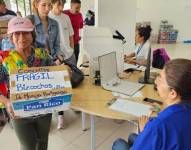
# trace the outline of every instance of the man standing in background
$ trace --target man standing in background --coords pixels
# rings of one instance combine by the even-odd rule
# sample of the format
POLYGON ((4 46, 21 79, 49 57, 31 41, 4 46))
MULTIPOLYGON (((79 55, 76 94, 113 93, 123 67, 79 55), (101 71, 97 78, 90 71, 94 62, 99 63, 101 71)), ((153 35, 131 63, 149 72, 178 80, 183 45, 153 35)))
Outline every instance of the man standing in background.
POLYGON ((71 8, 68 10, 66 10, 63 12, 69 16, 73 27, 74 33, 74 51, 76 59, 76 63, 77 63, 80 51, 80 47, 79 42, 81 38, 80 35, 80 29, 84 28, 83 27, 83 18, 81 12, 80 14, 81 2, 80 0, 71 0, 71 8))
POLYGON ((6 6, 5 2, 3 1, 5 0, 0 0, 0 17, 8 15, 15 16, 16 16, 16 13, 12 11, 7 9, 6 6))
POLYGON ((10 19, 16 16, 16 13, 8 9, 7 10, 6 4, 4 0, 0 0, 0 50, 6 50, 12 48, 14 48, 14 46, 10 40, 6 35, 7 30, 6 32, 6 30, 9 19, 10 19))

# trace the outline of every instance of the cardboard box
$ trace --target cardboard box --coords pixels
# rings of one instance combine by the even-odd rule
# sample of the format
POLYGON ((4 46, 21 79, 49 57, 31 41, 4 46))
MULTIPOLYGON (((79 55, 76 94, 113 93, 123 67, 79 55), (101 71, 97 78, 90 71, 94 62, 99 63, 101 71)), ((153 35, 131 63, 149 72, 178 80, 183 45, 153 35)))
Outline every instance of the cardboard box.
POLYGON ((6 34, 7 32, 8 24, 9 20, 0 20, 0 34, 6 34))
POLYGON ((10 72, 10 97, 15 115, 21 117, 21 118, 26 117, 35 116, 37 115, 50 113, 67 110, 69 107, 71 102, 72 94, 72 90, 69 76, 67 68, 63 66, 52 66, 50 67, 35 67, 24 69, 14 70, 10 72))

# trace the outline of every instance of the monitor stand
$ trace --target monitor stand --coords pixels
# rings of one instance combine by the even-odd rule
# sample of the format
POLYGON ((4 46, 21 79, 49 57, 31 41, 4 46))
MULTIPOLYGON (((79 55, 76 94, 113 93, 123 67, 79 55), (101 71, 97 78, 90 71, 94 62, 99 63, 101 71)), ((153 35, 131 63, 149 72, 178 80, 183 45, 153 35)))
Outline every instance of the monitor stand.
POLYGON ((151 59, 151 48, 150 48, 148 53, 147 60, 146 68, 144 74, 144 76, 139 78, 139 83, 148 84, 154 84, 154 79, 150 77, 150 73, 151 59))
POLYGON ((146 84, 154 84, 154 79, 153 78, 145 79, 144 77, 140 77, 138 81, 139 83, 146 84))

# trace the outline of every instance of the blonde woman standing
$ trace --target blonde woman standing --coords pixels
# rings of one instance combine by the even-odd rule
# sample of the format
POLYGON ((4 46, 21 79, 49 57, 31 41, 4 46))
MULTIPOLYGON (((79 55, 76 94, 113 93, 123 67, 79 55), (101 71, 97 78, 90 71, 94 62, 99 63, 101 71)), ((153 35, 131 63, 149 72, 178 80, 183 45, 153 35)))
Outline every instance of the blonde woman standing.
POLYGON ((55 61, 57 57, 57 54, 60 50, 60 45, 59 30, 58 23, 54 20, 49 17, 48 16, 49 12, 51 8, 51 1, 49 0, 33 0, 32 3, 32 10, 34 15, 31 19, 35 27, 36 36, 35 45, 36 47, 41 48, 45 48, 53 58, 55 61))

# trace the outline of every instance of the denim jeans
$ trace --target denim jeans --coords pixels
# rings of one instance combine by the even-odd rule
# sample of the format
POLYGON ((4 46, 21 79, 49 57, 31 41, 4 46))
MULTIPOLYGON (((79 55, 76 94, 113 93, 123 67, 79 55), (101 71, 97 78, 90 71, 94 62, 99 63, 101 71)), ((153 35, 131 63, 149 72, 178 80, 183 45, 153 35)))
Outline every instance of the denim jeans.
POLYGON ((112 150, 129 150, 130 148, 130 146, 131 148, 136 139, 138 135, 134 133, 133 133, 131 134, 130 134, 128 138, 128 142, 123 139, 118 139, 113 143, 112 150))
POLYGON ((129 150, 130 148, 128 144, 128 142, 123 139, 118 139, 113 143, 112 150, 129 150))

